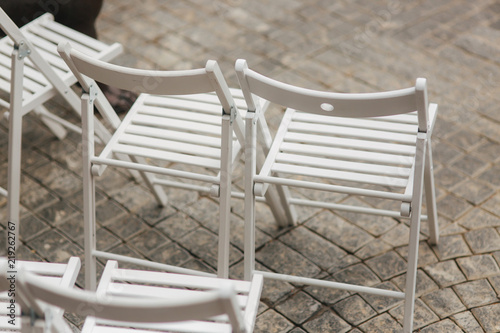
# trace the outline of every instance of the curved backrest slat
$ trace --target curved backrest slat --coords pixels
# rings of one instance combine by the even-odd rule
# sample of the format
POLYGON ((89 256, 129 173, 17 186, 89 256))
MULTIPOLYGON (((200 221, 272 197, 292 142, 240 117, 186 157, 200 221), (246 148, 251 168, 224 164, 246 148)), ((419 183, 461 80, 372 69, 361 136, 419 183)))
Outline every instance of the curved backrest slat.
POLYGON ((21 270, 18 275, 18 281, 19 291, 24 295, 31 305, 42 302, 62 308, 67 311, 82 316, 90 316, 113 321, 144 323, 162 323, 192 320, 200 320, 223 314, 227 314, 233 317, 232 310, 236 309, 236 302, 234 290, 231 284, 226 285, 220 289, 203 293, 187 298, 172 300, 167 300, 146 298, 142 299, 126 297, 99 297, 93 292, 69 288, 56 288, 52 285, 38 279, 29 272, 21 270))
MULTIPOLYGON (((245 60, 239 59, 236 63, 236 71, 243 91, 249 90, 250 94, 244 94, 248 105, 254 105, 254 101, 249 100, 251 93, 277 104, 300 111, 330 116, 345 117, 374 117, 408 113, 416 111, 426 113, 427 109, 426 103, 418 101, 425 95, 418 92, 426 89, 425 79, 417 79, 417 87, 375 93, 336 93, 307 89, 283 83, 260 74, 248 68, 245 60)), ((421 121, 427 122, 425 115, 421 121)))
POLYGON ((58 45, 58 51, 82 85, 86 86, 87 82, 81 74, 95 81, 124 90, 132 91, 136 93, 144 93, 160 95, 182 95, 215 92, 219 98, 224 110, 228 113, 234 106, 234 102, 218 65, 216 61, 211 60, 207 61, 205 68, 192 69, 188 70, 167 71, 136 69, 112 64, 95 59, 86 55, 71 47, 70 43, 65 42, 58 45))

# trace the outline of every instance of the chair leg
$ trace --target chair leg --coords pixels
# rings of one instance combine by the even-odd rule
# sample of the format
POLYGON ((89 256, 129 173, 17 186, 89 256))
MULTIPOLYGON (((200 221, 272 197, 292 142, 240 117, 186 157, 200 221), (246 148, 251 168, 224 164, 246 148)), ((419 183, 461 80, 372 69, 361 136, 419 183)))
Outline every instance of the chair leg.
POLYGON ((433 165, 431 145, 431 141, 432 140, 428 139, 427 144, 425 165, 424 176, 424 181, 426 201, 427 212, 429 227, 430 239, 430 243, 435 245, 438 244, 439 238, 439 229, 438 222, 436 201, 434 180, 433 171, 433 165))
POLYGON ((413 318, 415 302, 415 293, 417 273, 417 267, 419 244, 420 225, 422 206, 422 197, 424 172, 426 160, 426 149, 427 141, 422 138, 417 138, 417 147, 416 155, 422 157, 416 159, 414 178, 414 182, 411 206, 411 212, 410 229, 408 251, 408 260, 406 279, 404 309, 403 330, 404 333, 411 333, 413 325, 413 318))
POLYGON ((92 166, 91 159, 94 155, 94 133, 93 110, 93 103, 91 102, 88 94, 82 95, 82 140, 83 180, 83 204, 84 226, 84 251, 85 273, 85 288, 89 290, 96 290, 96 282, 97 278, 96 267, 96 258, 93 253, 96 249, 96 223, 95 200, 95 178, 92 173, 92 166))
POLYGON ((221 150, 220 181, 219 204, 219 229, 218 264, 217 275, 221 278, 229 278, 229 263, 230 241, 231 200, 232 165, 232 136, 233 130, 231 122, 231 115, 226 114, 222 115, 221 150))
POLYGON ((245 156, 244 175, 244 189, 245 193, 244 200, 244 221, 245 225, 244 248, 244 280, 251 281, 255 267, 255 207, 254 178, 256 171, 256 139, 255 112, 247 112, 245 123, 245 145, 244 150, 245 156))
POLYGON ((19 201, 20 203, 21 165, 22 131, 22 104, 23 78, 24 62, 23 57, 19 57, 19 50, 15 49, 12 54, 11 78, 12 88, 10 98, 10 107, 8 149, 8 163, 7 206, 7 215, 9 232, 7 232, 7 247, 13 234, 15 245, 19 242, 20 212, 19 201))

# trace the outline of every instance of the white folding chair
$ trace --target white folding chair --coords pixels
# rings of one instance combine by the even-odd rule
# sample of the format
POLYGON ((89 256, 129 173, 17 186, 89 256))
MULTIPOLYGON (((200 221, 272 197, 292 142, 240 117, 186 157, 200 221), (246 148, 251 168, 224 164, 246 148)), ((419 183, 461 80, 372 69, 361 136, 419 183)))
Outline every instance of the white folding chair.
MULTIPOLYGON (((19 29, 4 11, 0 7, 0 28, 5 32, 6 36, 0 40, 0 90, 11 97, 8 102, 0 98, 0 105, 9 109, 7 113, 9 120, 8 184, 6 189, 0 189, 0 194, 7 195, 8 199, 8 221, 15 223, 16 240, 18 235, 21 164, 21 151, 22 117, 33 110, 58 138, 62 138, 66 135, 67 129, 78 132, 82 132, 80 128, 68 121, 49 112, 43 105, 57 94, 61 95, 68 103, 74 111, 79 113, 80 106, 79 97, 71 88, 77 81, 57 52, 57 44, 63 41, 71 40, 79 50, 97 59, 108 61, 112 59, 122 52, 122 46, 117 43, 109 45, 67 27, 54 21, 52 14, 45 14, 19 29)), ((105 142, 110 138, 110 134, 106 127, 96 119, 96 132, 101 141, 105 142)), ((112 126, 117 126, 119 119, 115 113, 102 114, 104 119, 112 126)))
MULTIPOLYGON (((95 239, 95 179, 102 174, 108 165, 140 171, 145 181, 161 207, 167 204, 167 197, 162 186, 193 190, 210 195, 219 199, 219 221, 218 276, 227 278, 229 266, 229 239, 231 180, 234 163, 239 156, 244 138, 244 124, 238 110, 245 102, 240 92, 237 104, 231 94, 238 92, 229 89, 216 62, 208 61, 205 68, 180 71, 154 71, 133 69, 109 64, 87 56, 71 47, 69 43, 59 46, 59 52, 83 87, 82 103, 83 135, 83 162, 85 238, 85 256, 86 286, 92 290, 96 280, 96 257, 139 263, 137 260, 97 250, 95 239), (92 122, 88 121, 93 112, 94 99, 101 94, 95 81, 122 89, 141 93, 99 156, 95 156, 92 122), (129 156, 132 162, 125 162, 114 158, 118 153, 129 156)), ((197 274, 193 271, 163 265, 164 270, 197 274)), ((159 263, 140 261, 140 263, 159 270, 159 263)), ((110 107, 109 104, 96 107, 110 107)))
POLYGON ((347 94, 323 92, 301 88, 276 81, 249 69, 244 59, 236 62, 237 75, 248 106, 246 121, 245 174, 245 277, 251 277, 255 272, 255 244, 254 240, 255 220, 255 195, 262 195, 270 184, 321 191, 337 192, 354 196, 376 198, 398 202, 397 211, 367 207, 358 207, 329 202, 320 202, 291 197, 287 198, 286 206, 303 205, 329 209, 390 216, 396 218, 410 218, 409 250, 405 292, 397 292, 275 273, 261 272, 264 277, 294 282, 405 299, 404 332, 412 332, 419 236, 421 218, 429 221, 430 241, 435 244, 438 240, 438 230, 432 168, 432 159, 430 138, 437 113, 437 105, 427 103, 426 79, 417 79, 415 87, 381 93, 347 94), (260 173, 255 171, 255 152, 256 138, 255 123, 260 117, 260 106, 254 95, 287 108, 260 173), (425 186, 428 218, 421 216, 423 183, 425 186))
MULTIPOLYGON (((252 332, 258 308, 263 278, 256 274, 251 282, 175 274, 170 273, 125 269, 119 269, 116 261, 108 261, 96 292, 64 288, 57 288, 40 281, 30 274, 21 274, 19 278, 19 288, 38 317, 48 321, 55 306, 62 308, 67 312, 86 317, 81 333, 102 332, 201 332, 205 333, 216 332, 252 332)), ((66 324, 53 322, 45 325, 52 332, 68 333, 72 332, 66 324)))
MULTIPOLYGON (((77 278, 81 263, 79 257, 71 257, 67 264, 61 263, 56 263, 25 261, 20 261, 3 257, 0 260, 0 303, 6 306, 0 313, 0 331, 21 331, 22 322, 27 316, 29 321, 29 308, 26 304, 26 299, 21 296, 18 286, 19 276, 20 272, 28 272, 33 275, 33 279, 34 283, 42 283, 49 288, 55 289, 62 288, 69 289, 73 287, 77 278)), ((56 322, 64 321, 63 316, 63 312, 55 307, 52 311, 52 319, 56 322)))

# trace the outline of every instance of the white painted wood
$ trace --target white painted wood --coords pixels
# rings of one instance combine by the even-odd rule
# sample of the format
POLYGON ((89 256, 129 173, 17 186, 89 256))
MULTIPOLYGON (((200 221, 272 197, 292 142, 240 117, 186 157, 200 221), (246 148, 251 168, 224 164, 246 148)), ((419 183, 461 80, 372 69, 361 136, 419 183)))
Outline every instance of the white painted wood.
MULTIPOLYGON (((205 68, 180 71, 153 71, 127 68, 96 60, 79 52, 69 44, 59 44, 58 51, 82 86, 91 105, 94 96, 97 109, 110 109, 109 105, 99 102, 100 91, 95 88, 95 80, 124 89, 128 89, 141 93, 124 118, 118 125, 98 156, 88 149, 83 162, 89 165, 84 180, 88 191, 95 191, 95 177, 105 176, 106 165, 139 171, 145 183, 150 189, 159 205, 166 205, 168 200, 162 187, 167 186, 199 191, 217 197, 219 201, 219 224, 218 277, 228 278, 229 256, 229 228, 231 200, 231 180, 236 158, 240 158, 244 137, 243 122, 240 115, 245 113, 238 110, 231 94, 237 91, 229 89, 216 62, 207 60, 205 68), (128 160, 118 159, 119 156, 126 156, 128 160), (165 179, 158 175, 170 176, 165 179)), ((95 257, 111 258, 137 263, 135 259, 95 250, 95 204, 87 203, 85 212, 88 231, 88 253, 85 266, 90 267, 87 275, 88 285, 92 286, 96 278, 95 257)), ((245 102, 239 94, 238 103, 242 107, 245 102)), ((86 198, 93 199, 95 194, 85 194, 86 198)), ((90 126, 87 120, 83 127, 90 126)))
POLYGON ((257 272, 255 268, 255 198, 266 194, 273 186, 306 188, 312 190, 343 193, 353 196, 367 197, 396 201, 400 210, 381 209, 369 206, 358 206, 340 202, 326 202, 293 197, 283 194, 283 206, 300 205, 368 214, 410 219, 409 250, 405 292, 396 292, 269 272, 260 272, 264 277, 290 282, 398 298, 404 300, 404 332, 412 332, 420 225, 421 220, 429 219, 430 241, 436 244, 439 236, 432 169, 432 159, 430 139, 437 112, 437 105, 428 103, 425 79, 417 79, 415 87, 378 93, 358 94, 333 93, 306 89, 282 83, 264 76, 249 69, 244 59, 236 62, 236 70, 239 82, 248 105, 245 156, 245 248, 244 271, 247 279, 257 272), (254 97, 259 97, 285 107, 286 111, 272 143, 264 142, 266 155, 262 168, 257 173, 256 164, 256 131, 252 130, 259 119, 259 106, 254 97), (425 183, 426 195, 429 217, 421 215, 422 203, 422 189, 425 183))
MULTIPOLYGON (((57 42, 64 40, 69 34, 73 40, 79 40, 82 51, 91 52, 94 57, 109 60, 119 54, 123 48, 118 44, 108 45, 54 22, 51 14, 45 14, 19 29, 0 7, 0 28, 8 35, 0 40, 0 89, 9 95, 9 102, 2 101, 2 105, 9 107, 9 142, 8 171, 8 219, 14 222, 18 231, 19 215, 20 168, 22 117, 29 112, 34 111, 54 134, 60 139, 64 138, 68 130, 75 130, 80 131, 78 127, 59 117, 50 114, 42 105, 58 93, 70 104, 74 111, 80 114, 80 108, 78 97, 70 87, 77 81, 57 52, 57 42), (87 42, 93 45, 89 48, 85 46, 87 42), (45 28, 44 25, 50 25, 51 28, 45 28)), ((109 136, 109 132, 104 125, 98 123, 95 128, 100 139, 104 141, 109 136)))
MULTIPOLYGON (((60 307, 67 312, 86 317, 82 332, 168 332, 172 331, 187 332, 252 332, 261 293, 263 280, 262 276, 258 275, 251 281, 240 281, 209 277, 200 277, 154 271, 144 271, 118 268, 117 262, 110 260, 106 265, 96 292, 85 291, 63 287, 56 288, 26 271, 19 275, 19 289, 27 298, 28 304, 40 318, 51 318, 44 323, 50 328, 55 306, 60 307)), ((28 321, 22 324, 31 327, 32 323, 28 321)))

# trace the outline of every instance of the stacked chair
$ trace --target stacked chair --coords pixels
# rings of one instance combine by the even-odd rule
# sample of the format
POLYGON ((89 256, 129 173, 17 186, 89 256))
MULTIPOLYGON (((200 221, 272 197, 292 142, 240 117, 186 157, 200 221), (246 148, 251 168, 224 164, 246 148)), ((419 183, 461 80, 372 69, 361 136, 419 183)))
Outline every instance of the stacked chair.
POLYGON ((236 61, 236 71, 248 108, 246 116, 245 180, 245 276, 248 280, 257 272, 267 278, 282 280, 294 283, 320 286, 392 297, 404 300, 404 332, 412 332, 420 225, 421 218, 429 222, 430 243, 438 243, 437 215, 432 168, 431 136, 437 113, 437 105, 427 101, 426 79, 417 79, 414 87, 399 90, 375 93, 355 94, 332 93, 305 89, 276 81, 249 69, 245 59, 236 61), (410 220, 408 260, 405 292, 398 292, 283 274, 257 271, 255 265, 255 197, 264 195, 270 185, 346 194, 353 197, 374 198, 392 202, 381 209, 367 205, 355 206, 340 203, 324 202, 287 196, 283 204, 289 215, 295 218, 294 205, 309 206, 341 211, 390 216, 394 218, 410 220), (261 99, 287 107, 271 146, 264 148, 268 152, 260 172, 256 168, 257 124, 262 118, 261 99), (424 184, 425 190, 427 215, 421 215, 424 184), (396 206, 395 210, 384 208, 396 206))
MULTIPOLYGON (((57 53, 57 44, 63 41, 71 40, 78 49, 95 58, 107 61, 111 60, 122 52, 122 46, 117 43, 109 45, 67 27, 54 21, 52 15, 47 13, 27 24, 20 29, 0 7, 0 27, 6 35, 0 42, 0 90, 9 96, 9 101, 0 99, 0 105, 9 109, 8 116, 9 120, 8 157, 8 180, 7 189, 0 188, 0 195, 7 195, 8 206, 7 217, 9 221, 15 224, 16 239, 18 239, 19 221, 19 201, 20 197, 22 122, 23 116, 32 111, 39 116, 42 122, 60 139, 64 138, 68 130, 82 133, 79 127, 56 115, 51 113, 43 105, 59 93, 72 109, 79 114, 80 106, 79 96, 70 88, 78 81, 57 53)), ((110 137, 110 133, 102 123, 95 119, 96 133, 101 141, 107 142, 110 137)), ((119 119, 115 113, 103 114, 103 118, 113 127, 117 126, 119 119)), ((104 104, 105 98, 100 97, 104 104)))

